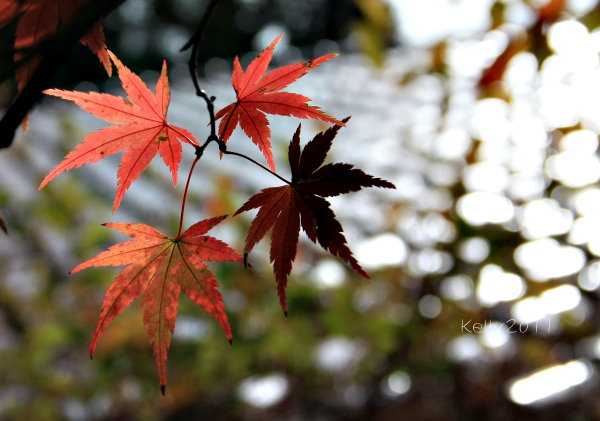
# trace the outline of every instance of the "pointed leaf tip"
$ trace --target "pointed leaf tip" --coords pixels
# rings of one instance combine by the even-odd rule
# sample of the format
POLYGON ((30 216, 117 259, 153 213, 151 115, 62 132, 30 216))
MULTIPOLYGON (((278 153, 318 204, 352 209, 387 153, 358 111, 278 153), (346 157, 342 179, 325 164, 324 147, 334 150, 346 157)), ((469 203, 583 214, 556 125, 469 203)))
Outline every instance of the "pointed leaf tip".
POLYGON ((160 388, 161 392, 164 398, 166 391, 166 385, 162 384, 161 383, 160 388))
POLYGON ((136 181, 155 156, 159 155, 172 174, 173 183, 176 184, 178 170, 182 155, 182 143, 199 144, 193 135, 186 129, 168 124, 167 115, 170 96, 166 72, 164 67, 156 85, 156 93, 152 92, 139 76, 126 67, 111 51, 107 51, 107 55, 117 68, 120 80, 127 97, 93 92, 84 92, 60 90, 46 90, 45 93, 73 102, 87 112, 112 124, 86 136, 45 178, 40 185, 40 189, 61 173, 102 160, 108 156, 123 152, 117 175, 117 190, 112 210, 114 214, 131 184, 136 181))
POLYGON ((171 343, 171 337, 174 330, 180 293, 184 292, 194 304, 198 305, 215 318, 223 328, 227 338, 231 340, 231 331, 216 278, 204 261, 241 261, 241 256, 225 243, 208 236, 198 236, 217 223, 219 217, 197 222, 183 237, 186 241, 175 242, 159 231, 148 225, 135 223, 107 223, 106 225, 129 236, 131 240, 114 245, 73 269, 73 273, 88 267, 103 266, 126 266, 119 274, 106 292, 97 326, 88 353, 92 355, 98 340, 103 332, 116 317, 138 297, 142 294, 143 319, 154 353, 162 393, 165 394, 167 352, 171 343))
POLYGON ((288 318, 288 311, 286 310, 283 311, 285 317, 288 318))
POLYGON ((232 83, 236 96, 236 101, 228 105, 215 114, 215 119, 220 120, 218 136, 225 144, 239 124, 243 131, 261 151, 271 170, 275 171, 275 163, 272 150, 271 135, 267 114, 318 120, 334 124, 344 124, 330 116, 318 107, 309 104, 311 98, 282 90, 326 61, 333 58, 336 54, 330 54, 310 60, 284 66, 274 69, 265 75, 271 61, 273 52, 283 35, 281 34, 249 64, 244 72, 237 57, 234 61, 234 67, 232 75, 232 83))
POLYGON ((229 344, 232 345, 233 345, 233 340, 232 339, 228 339, 229 344))
POLYGON ((304 231, 311 241, 345 262, 360 275, 369 279, 368 273, 362 268, 349 247, 341 225, 326 198, 360 190, 367 187, 395 188, 392 183, 369 175, 349 164, 341 163, 325 163, 329 151, 335 138, 341 127, 339 123, 346 124, 351 117, 346 117, 342 121, 319 133, 301 149, 300 140, 300 126, 291 140, 288 151, 288 157, 292 174, 292 183, 286 186, 266 188, 249 199, 237 210, 236 214, 253 209, 259 209, 246 234, 244 262, 247 267, 248 253, 271 229, 271 245, 269 257, 274 269, 280 303, 285 317, 288 317, 286 298, 287 281, 296 255, 300 229, 304 231))

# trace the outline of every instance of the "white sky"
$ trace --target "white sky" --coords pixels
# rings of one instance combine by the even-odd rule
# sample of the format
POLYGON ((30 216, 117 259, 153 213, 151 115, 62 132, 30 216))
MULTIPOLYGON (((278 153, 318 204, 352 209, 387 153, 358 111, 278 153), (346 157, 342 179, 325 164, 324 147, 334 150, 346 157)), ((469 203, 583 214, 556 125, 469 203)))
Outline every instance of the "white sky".
POLYGON ((411 45, 431 45, 447 37, 451 34, 458 37, 467 36, 486 30, 489 25, 489 10, 492 0, 387 0, 392 7, 394 17, 398 28, 400 39, 405 43, 411 45))

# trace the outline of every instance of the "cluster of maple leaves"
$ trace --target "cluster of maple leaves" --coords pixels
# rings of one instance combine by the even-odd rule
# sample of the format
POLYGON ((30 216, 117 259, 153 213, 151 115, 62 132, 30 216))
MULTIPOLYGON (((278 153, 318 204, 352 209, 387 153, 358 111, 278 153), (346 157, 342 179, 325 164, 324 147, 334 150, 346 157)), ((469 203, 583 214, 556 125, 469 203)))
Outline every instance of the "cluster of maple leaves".
MULTIPOLYGON (((231 79, 237 100, 216 113, 215 120, 220 120, 217 142, 223 152, 237 125, 259 147, 273 173, 276 165, 271 148, 268 114, 316 119, 334 124, 331 128, 318 134, 301 149, 299 125, 291 141, 288 154, 291 176, 284 186, 267 188, 251 197, 234 215, 257 208, 258 212, 251 224, 246 239, 243 257, 225 243, 205 234, 227 216, 219 216, 197 222, 182 233, 181 224, 176 236, 170 237, 150 226, 139 223, 112 223, 104 225, 128 235, 132 240, 117 244, 75 267, 71 273, 95 266, 125 266, 107 290, 98 323, 89 348, 91 357, 104 328, 138 297, 142 297, 143 319, 153 351, 163 394, 167 383, 166 365, 167 353, 175 327, 178 299, 181 291, 218 321, 230 342, 232 334, 216 279, 205 262, 212 261, 246 262, 247 254, 271 230, 270 260, 273 265, 281 307, 287 315, 286 287, 296 253, 300 227, 311 240, 346 262, 363 277, 370 277, 354 257, 346 242, 342 228, 326 198, 373 186, 394 189, 393 183, 372 176, 346 163, 324 163, 335 136, 348 119, 340 121, 327 115, 317 107, 308 105, 310 98, 281 90, 312 69, 337 55, 333 54, 267 71, 274 49, 282 36, 278 36, 244 71, 236 56, 231 79)), ((117 188, 112 211, 117 211, 127 190, 158 153, 169 170, 176 185, 184 144, 190 144, 197 152, 201 145, 190 131, 167 122, 170 93, 165 61, 154 93, 111 52, 106 49, 100 24, 96 24, 81 41, 96 53, 110 76, 114 64, 127 98, 101 93, 48 89, 44 93, 73 102, 86 111, 113 124, 87 136, 41 182, 40 189, 61 173, 123 151, 117 175, 117 188)), ((19 14, 15 47, 32 46, 55 30, 59 20, 67 22, 72 18, 80 0, 39 1, 0 0, 0 26, 19 14), (34 31, 32 22, 39 23, 34 31)), ((36 61, 28 61, 15 73, 20 89, 36 65, 36 61)), ((188 183, 182 206, 182 220, 188 183)))

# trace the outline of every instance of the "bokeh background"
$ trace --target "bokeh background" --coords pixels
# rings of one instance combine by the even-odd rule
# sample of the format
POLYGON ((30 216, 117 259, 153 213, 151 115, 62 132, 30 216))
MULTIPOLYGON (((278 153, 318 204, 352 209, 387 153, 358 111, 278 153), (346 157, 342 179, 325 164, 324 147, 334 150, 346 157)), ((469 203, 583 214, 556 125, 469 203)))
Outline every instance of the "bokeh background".
MULTIPOLYGON (((71 104, 48 98, 32 112, 30 128, 10 149, 0 151, 0 207, 10 233, 0 236, 0 420, 333 420, 585 420, 600 419, 600 304, 600 161, 597 148, 600 129, 600 6, 596 0, 222 0, 205 34, 200 53, 202 84, 221 109, 235 97, 229 83, 232 58, 237 54, 245 66, 280 33, 286 34, 273 59, 276 66, 336 51, 342 54, 290 86, 336 117, 354 116, 336 139, 331 159, 350 163, 396 184, 397 191, 371 189, 332 200, 352 249, 373 278, 367 281, 303 238, 288 287, 289 318, 279 308, 266 239, 252 252, 250 271, 232 264, 214 265, 235 334, 231 347, 214 321, 182 296, 175 334, 169 355, 167 397, 160 396, 154 363, 137 304, 123 313, 105 332, 92 362, 86 352, 104 293, 119 269, 92 269, 68 276, 69 269, 122 239, 100 225, 105 222, 144 222, 167 232, 176 232, 183 182, 174 189, 167 171, 157 162, 132 186, 117 214, 111 214, 118 157, 64 174, 38 192, 39 182, 84 135, 105 125, 71 104)), ((187 70, 188 53, 178 52, 196 26, 208 1, 129 0, 105 19, 108 47, 153 86, 163 58, 167 58, 172 88, 171 120, 202 137, 208 135, 206 107, 193 94, 187 70)), ((233 156, 220 160, 216 148, 208 149, 195 173, 185 223, 234 211, 254 192, 278 184, 272 176, 233 156)), ((78 45, 55 81, 55 87, 123 93, 116 77, 107 80, 93 54, 78 45)), ((272 120, 276 157, 281 173, 287 174, 286 148, 298 121, 277 116, 272 120)), ((212 234, 241 250, 251 215, 243 215, 222 223, 212 234)), ((237 130, 229 146, 262 160, 254 146, 237 130)), ((9 62, 14 26, 0 29, 3 63, 9 62)), ((14 82, 0 84, 0 101, 5 107, 14 96, 14 82)), ((325 126, 305 120, 303 142, 325 126)), ((190 149, 182 161, 180 179, 185 179, 194 152, 190 149)))

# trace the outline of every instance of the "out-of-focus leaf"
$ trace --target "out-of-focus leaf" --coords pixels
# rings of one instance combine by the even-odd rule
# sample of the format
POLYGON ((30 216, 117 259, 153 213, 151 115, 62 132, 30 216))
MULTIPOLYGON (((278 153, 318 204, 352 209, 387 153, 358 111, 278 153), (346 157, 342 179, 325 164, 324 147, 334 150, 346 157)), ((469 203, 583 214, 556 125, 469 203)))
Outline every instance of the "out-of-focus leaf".
POLYGON ((599 27, 600 25, 600 4, 599 4, 583 16, 578 20, 583 24, 591 31, 599 27))
POLYGON ((8 231, 7 226, 5 222, 1 213, 0 214, 0 228, 4 233, 8 234, 8 231))
POLYGON ((561 15, 565 9, 566 5, 566 0, 551 0, 542 6, 538 8, 539 20, 546 23, 556 21, 561 15))
MULTIPOLYGON (((23 50, 37 46, 41 42, 56 32, 59 22, 69 23, 81 13, 83 3, 79 0, 75 1, 71 0, 50 1, 40 0, 30 0, 18 3, 13 0, 3 0, 0 5, 3 17, 0 17, 0 27, 9 22, 16 14, 20 15, 15 35, 15 60, 17 61, 25 57, 23 50)), ((82 44, 87 46, 99 59, 110 77, 112 69, 106 48, 104 32, 101 23, 95 22, 80 40, 82 44)), ((37 66, 40 59, 36 56, 33 60, 28 60, 18 67, 15 73, 18 89, 22 92, 37 66)))
POLYGON ((487 89, 492 88, 495 84, 501 80, 511 59, 519 53, 525 50, 529 45, 529 39, 525 36, 518 36, 510 42, 504 51, 496 59, 493 64, 484 70, 479 82, 480 87, 487 89))
POLYGON ((446 74, 447 68, 445 59, 447 52, 447 48, 448 46, 446 41, 441 41, 431 49, 431 72, 438 73, 444 75, 446 74))
POLYGON ((361 49, 366 56, 378 67, 382 67, 384 63, 386 47, 389 45, 392 35, 393 27, 389 6, 384 2, 380 0, 356 0, 355 4, 361 12, 363 19, 356 22, 355 27, 355 32, 361 49))
POLYGON ((19 3, 15 0, 0 0, 0 27, 2 27, 9 23, 16 15, 19 8, 19 3))
POLYGON ((505 12, 506 6, 504 3, 497 1, 492 7, 490 11, 491 18, 492 22, 491 29, 495 29, 501 26, 505 21, 505 12))

